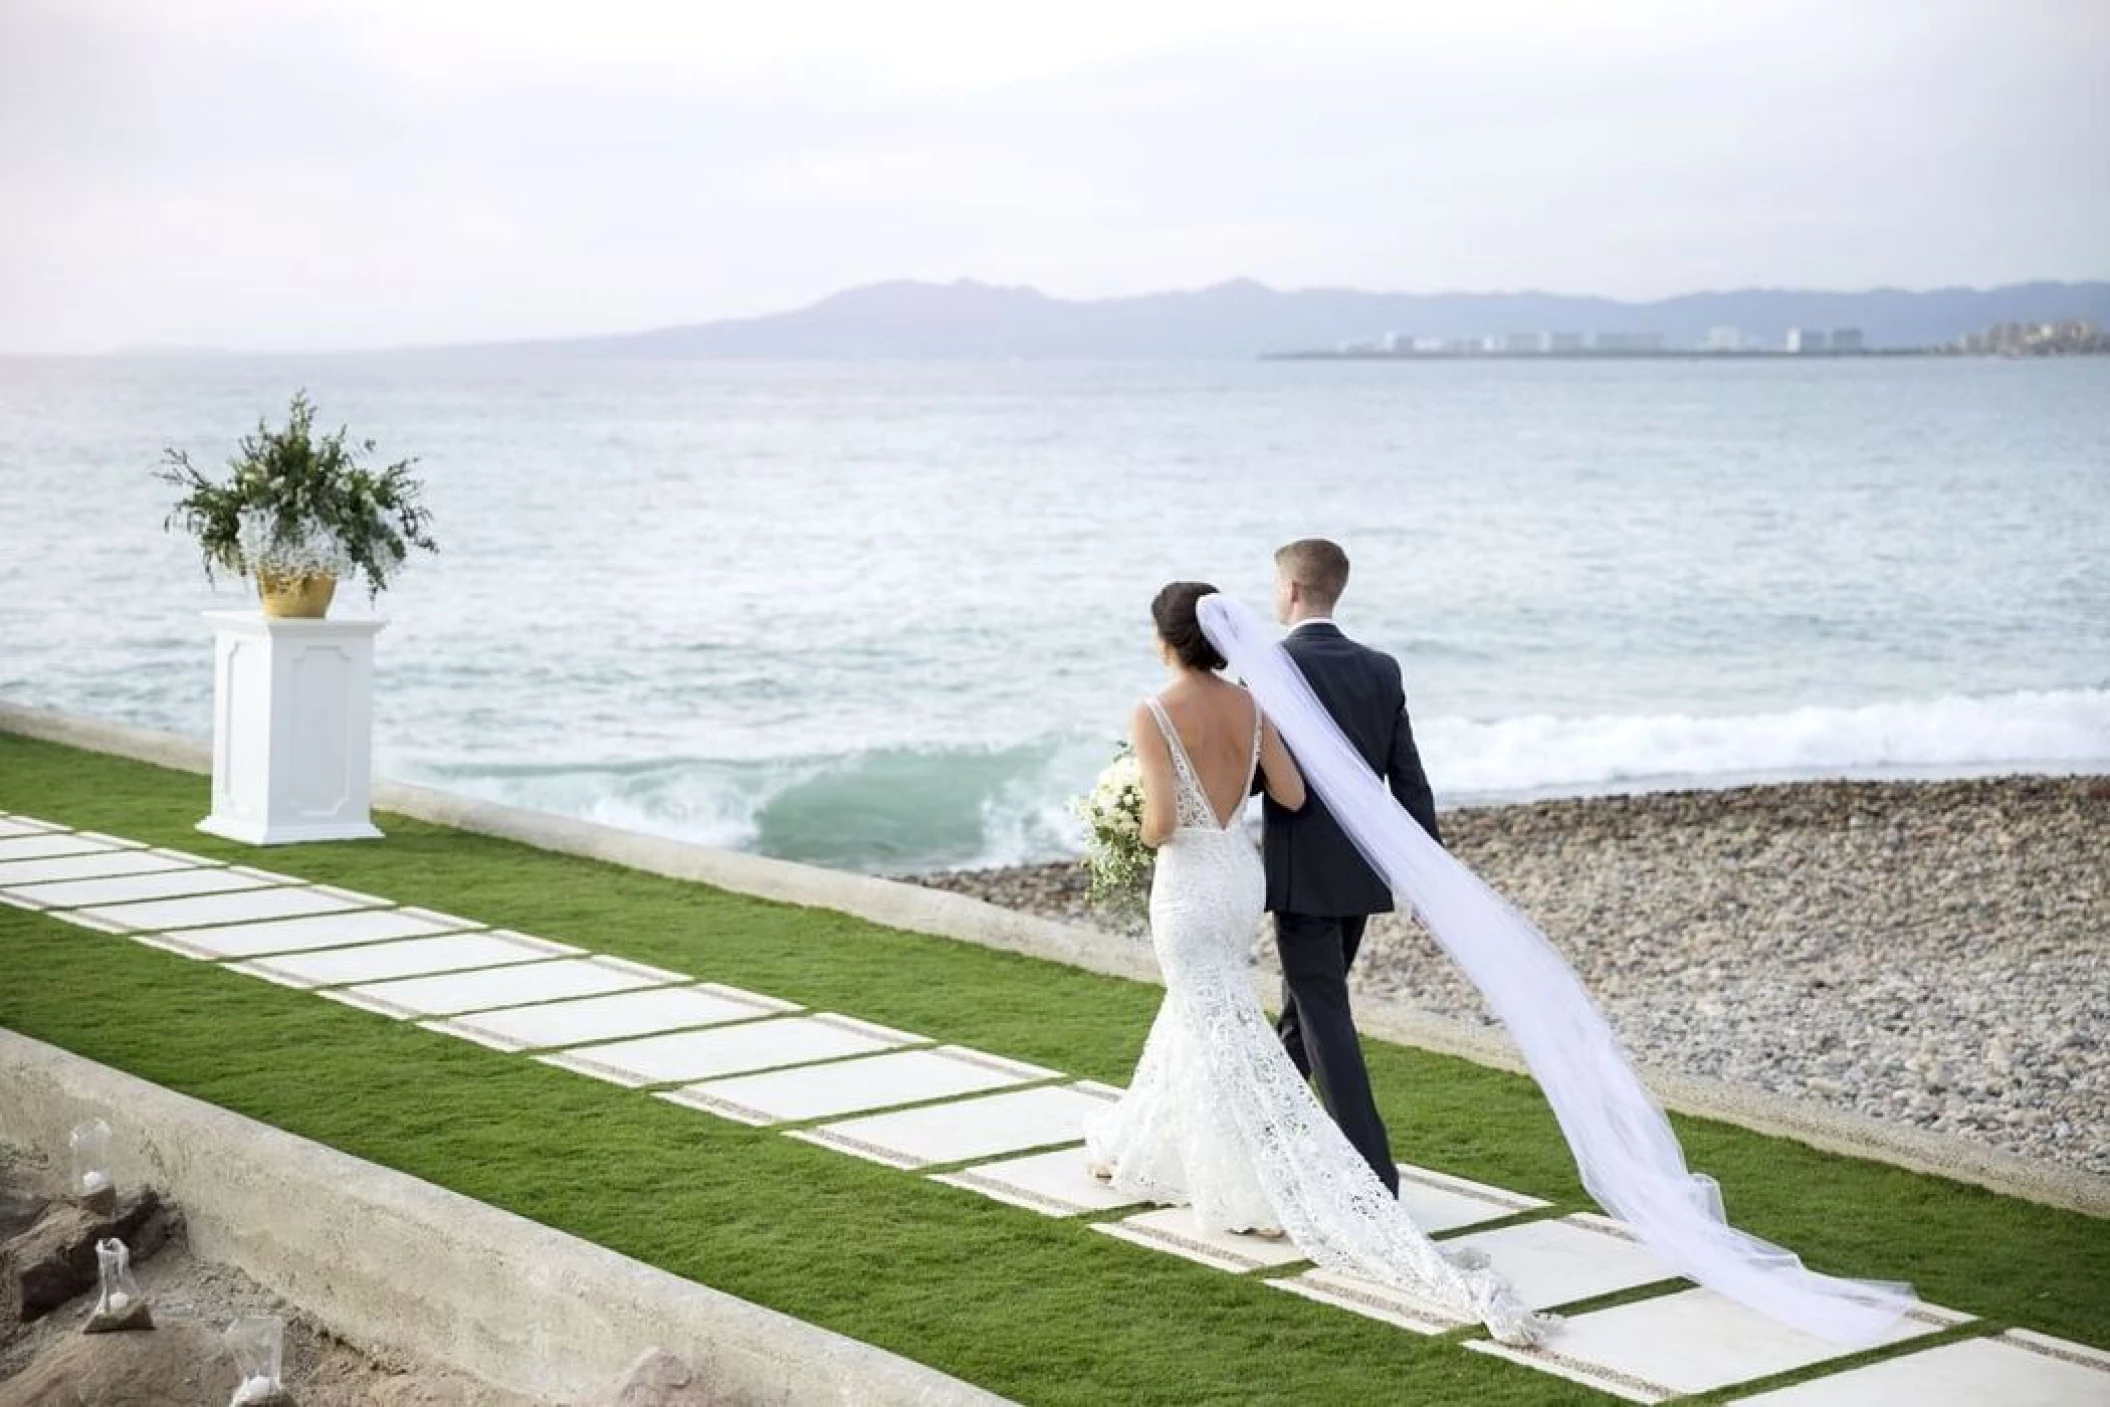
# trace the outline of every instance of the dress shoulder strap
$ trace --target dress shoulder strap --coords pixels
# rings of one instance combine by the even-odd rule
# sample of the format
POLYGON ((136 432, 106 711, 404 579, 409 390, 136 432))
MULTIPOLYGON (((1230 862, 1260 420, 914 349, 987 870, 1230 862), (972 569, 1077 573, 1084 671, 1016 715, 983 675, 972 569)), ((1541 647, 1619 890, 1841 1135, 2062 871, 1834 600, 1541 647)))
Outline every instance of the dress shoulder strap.
POLYGON ((1175 778, 1175 808, 1183 826, 1202 826, 1215 820, 1210 802, 1199 776, 1167 711, 1157 696, 1148 696, 1145 701, 1165 740, 1173 762, 1175 778))
POLYGON ((1191 764, 1177 730, 1161 701, 1156 695, 1146 696, 1144 701, 1153 716, 1182 776, 1192 772, 1191 764))
POLYGON ((1249 694, 1254 710, 1253 734, 1247 774, 1249 780, 1258 773, 1263 737, 1264 717, 1260 709, 1257 698, 1253 698, 1249 694))

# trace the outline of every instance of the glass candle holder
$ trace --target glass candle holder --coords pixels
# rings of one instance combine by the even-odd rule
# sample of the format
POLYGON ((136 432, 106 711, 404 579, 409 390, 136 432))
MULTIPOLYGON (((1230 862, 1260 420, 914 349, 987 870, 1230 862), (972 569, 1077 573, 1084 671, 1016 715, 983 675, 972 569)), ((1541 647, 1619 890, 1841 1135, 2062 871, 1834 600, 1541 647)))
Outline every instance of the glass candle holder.
POLYGON ((121 1240, 110 1238, 99 1241, 96 1246, 100 1284, 100 1297, 95 1311, 97 1315, 120 1317, 128 1313, 142 1298, 138 1284, 130 1269, 128 1247, 121 1240))
POLYGON ((83 1326, 83 1332, 93 1334, 135 1330, 150 1330, 155 1327, 149 1306, 131 1270, 129 1249, 121 1239, 105 1238, 95 1243, 99 1277, 99 1295, 94 1308, 83 1326))
POLYGON ((224 1340, 237 1368, 238 1384, 229 1407, 244 1407, 248 1404, 262 1402, 282 1392, 283 1320, 276 1316, 250 1316, 237 1319, 225 1332, 224 1340))
POLYGON ((98 1118, 76 1126, 69 1136, 74 1196, 82 1198, 94 1198, 111 1194, 114 1190, 109 1154, 111 1131, 107 1123, 98 1118))

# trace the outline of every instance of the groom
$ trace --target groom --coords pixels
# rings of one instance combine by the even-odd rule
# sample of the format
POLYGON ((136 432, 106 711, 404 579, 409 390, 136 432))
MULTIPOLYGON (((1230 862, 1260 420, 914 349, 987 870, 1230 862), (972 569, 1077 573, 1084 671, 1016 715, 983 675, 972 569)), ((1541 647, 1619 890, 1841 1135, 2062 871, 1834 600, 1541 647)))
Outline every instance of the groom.
MULTIPOLYGON (((1273 913, 1284 984, 1278 1032, 1291 1059, 1315 1083, 1322 1103, 1390 1190, 1397 1194, 1397 1174, 1351 1016, 1347 978, 1371 914, 1393 910, 1393 897, 1315 796, 1297 813, 1288 812, 1269 799, 1264 802, 1267 909, 1273 913)), ((1282 645, 1319 700, 1368 765, 1386 779, 1395 798, 1433 839, 1440 841, 1432 794, 1411 733, 1398 661, 1348 639, 1331 618, 1348 581, 1349 560, 1337 543, 1317 538, 1295 541, 1277 551, 1276 615, 1289 629, 1282 645)))

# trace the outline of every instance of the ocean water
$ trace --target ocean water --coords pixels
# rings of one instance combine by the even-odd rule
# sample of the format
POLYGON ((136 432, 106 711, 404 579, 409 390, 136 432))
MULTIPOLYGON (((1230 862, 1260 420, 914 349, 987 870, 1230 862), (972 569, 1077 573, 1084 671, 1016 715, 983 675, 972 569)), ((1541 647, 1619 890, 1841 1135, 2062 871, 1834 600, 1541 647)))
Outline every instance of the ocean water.
MULTIPOLYGON (((419 455, 444 552, 413 564, 379 607, 376 762, 386 775, 685 838, 879 872, 1017 862, 1071 853, 1078 838, 1062 806, 1102 764, 1135 698, 1159 684, 1145 607, 1165 579, 1201 577, 1266 608, 1274 546, 1306 533, 1337 537, 1355 560, 1343 625, 1402 658, 1426 762, 1444 803, 1764 779, 2110 769, 2110 360, 1351 364, 736 364, 408 355, 352 358, 0 361, 0 698, 203 735, 209 731, 211 632, 199 612, 246 605, 240 582, 207 588, 189 542, 162 531, 169 491, 150 476, 164 444, 215 464, 298 387, 390 457, 419 455)), ((364 594, 339 591, 339 613, 367 613, 364 594)))

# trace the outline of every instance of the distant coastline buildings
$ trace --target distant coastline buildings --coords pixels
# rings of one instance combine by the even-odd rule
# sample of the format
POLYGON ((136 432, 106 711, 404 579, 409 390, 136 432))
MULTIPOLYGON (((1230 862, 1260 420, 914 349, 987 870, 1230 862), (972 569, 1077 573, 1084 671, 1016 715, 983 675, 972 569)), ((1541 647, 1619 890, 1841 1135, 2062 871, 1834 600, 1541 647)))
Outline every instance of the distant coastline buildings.
POLYGON ((1863 328, 1792 327, 1777 343, 1748 335, 1734 325, 1716 325, 1694 344, 1675 344, 1663 333, 1638 331, 1520 331, 1472 336, 1424 337, 1393 330, 1372 341, 1343 341, 1330 351, 1273 354, 1285 358, 1394 358, 1669 357, 1815 357, 1962 355, 2036 356, 2110 354, 2110 340, 2089 320, 2040 323, 2004 323, 1940 346, 1871 348, 1863 328))
POLYGON ((1657 353, 1665 350, 1666 340, 1662 334, 1641 332, 1600 332, 1592 335, 1590 345, 1592 351, 1617 354, 1657 353))
POLYGON ((1979 333, 1967 334, 1946 350, 1956 354, 2014 356, 2097 355, 2110 354, 2110 336, 2105 336, 2093 322, 2084 319, 2053 323, 2002 323, 1979 333))
POLYGON ((1735 326, 1717 326, 1696 347, 1678 346, 1663 333, 1642 331, 1519 331, 1471 336, 1419 337, 1405 331, 1389 331, 1374 340, 1343 340, 1329 352, 1287 353, 1291 356, 1380 357, 1679 356, 1699 353, 1750 355, 1850 355, 1868 352, 1861 329, 1791 329, 1782 344, 1770 346, 1759 339, 1747 337, 1735 326))
POLYGON ((1804 355, 1817 354, 1850 355, 1863 353, 1868 350, 1863 331, 1857 328, 1839 328, 1829 330, 1790 328, 1785 339, 1785 351, 1790 354, 1804 355))

